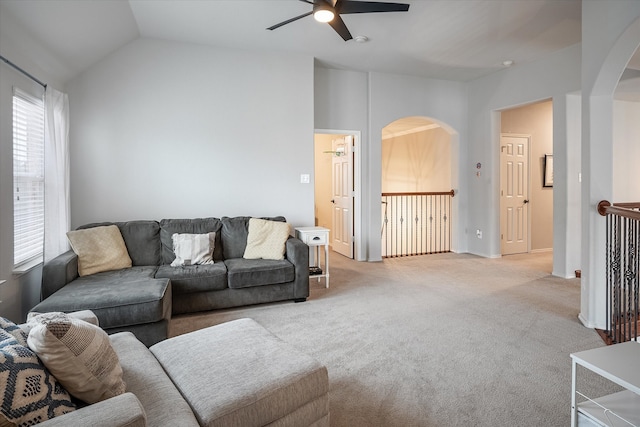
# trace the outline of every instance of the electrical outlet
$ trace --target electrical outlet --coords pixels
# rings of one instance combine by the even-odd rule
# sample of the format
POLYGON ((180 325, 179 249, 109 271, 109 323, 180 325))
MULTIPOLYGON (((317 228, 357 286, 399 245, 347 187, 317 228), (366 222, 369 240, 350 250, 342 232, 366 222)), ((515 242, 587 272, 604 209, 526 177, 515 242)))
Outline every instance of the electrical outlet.
POLYGON ((478 239, 482 239, 482 230, 478 229, 477 228, 476 233, 478 239))

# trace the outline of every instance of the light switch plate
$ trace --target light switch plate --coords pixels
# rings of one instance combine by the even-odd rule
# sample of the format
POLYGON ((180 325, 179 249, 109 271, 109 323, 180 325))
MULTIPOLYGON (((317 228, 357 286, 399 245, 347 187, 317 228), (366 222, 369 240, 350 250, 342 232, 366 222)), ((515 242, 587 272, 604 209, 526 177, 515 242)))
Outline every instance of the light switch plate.
POLYGON ((307 184, 311 183, 310 182, 310 175, 308 174, 301 174, 300 177, 300 183, 307 184))

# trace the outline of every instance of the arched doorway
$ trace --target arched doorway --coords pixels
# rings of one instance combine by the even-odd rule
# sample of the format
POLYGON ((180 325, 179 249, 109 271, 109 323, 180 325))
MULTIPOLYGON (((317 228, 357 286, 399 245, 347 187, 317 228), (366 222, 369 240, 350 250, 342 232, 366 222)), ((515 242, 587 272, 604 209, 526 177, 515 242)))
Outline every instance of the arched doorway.
POLYGON ((452 129, 430 118, 413 116, 399 119, 384 127, 382 131, 381 176, 382 201, 381 206, 381 257, 390 257, 445 252, 451 251, 452 237, 452 200, 453 195, 452 162, 452 129))

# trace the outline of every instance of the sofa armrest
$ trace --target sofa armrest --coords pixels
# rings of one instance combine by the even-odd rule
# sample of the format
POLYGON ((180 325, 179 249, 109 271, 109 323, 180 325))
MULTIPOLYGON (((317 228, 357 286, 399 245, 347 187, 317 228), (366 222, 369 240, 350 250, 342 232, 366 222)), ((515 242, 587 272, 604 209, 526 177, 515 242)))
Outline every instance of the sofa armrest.
POLYGON ((290 261, 294 266, 295 270, 294 291, 294 299, 303 300, 309 296, 309 247, 299 239, 294 237, 290 237, 286 242, 286 259, 290 261))
POLYGON ((48 427, 88 426, 95 427, 144 427, 147 425, 145 412, 141 404, 137 398, 133 393, 125 393, 118 396, 84 407, 77 410, 41 423, 37 426, 48 427))
POLYGON ((73 250, 69 250, 44 264, 42 274, 41 299, 45 299, 58 290, 78 277, 78 260, 77 256, 73 250))

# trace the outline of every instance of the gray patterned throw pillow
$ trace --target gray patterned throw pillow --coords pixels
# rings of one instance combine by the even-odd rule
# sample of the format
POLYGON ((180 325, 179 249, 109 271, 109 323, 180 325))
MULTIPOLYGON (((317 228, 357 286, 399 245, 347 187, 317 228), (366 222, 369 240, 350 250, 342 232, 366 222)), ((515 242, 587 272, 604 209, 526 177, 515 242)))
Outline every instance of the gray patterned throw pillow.
MULTIPOLYGON (((34 352, 27 347, 20 344, 14 335, 3 328, 0 331, 0 424, 16 425, 20 427, 33 425, 75 410, 75 406, 71 401, 70 395, 48 371, 40 361, 34 352)), ((7 325, 5 318, 2 325, 7 325)), ((14 328, 10 324, 8 328, 14 328)), ((15 324, 11 324, 18 328, 15 324)))
POLYGON ((27 341, 27 333, 21 328, 13 322, 3 317, 0 317, 0 328, 7 332, 14 337, 15 337, 19 344, 24 346, 28 346, 27 341))

